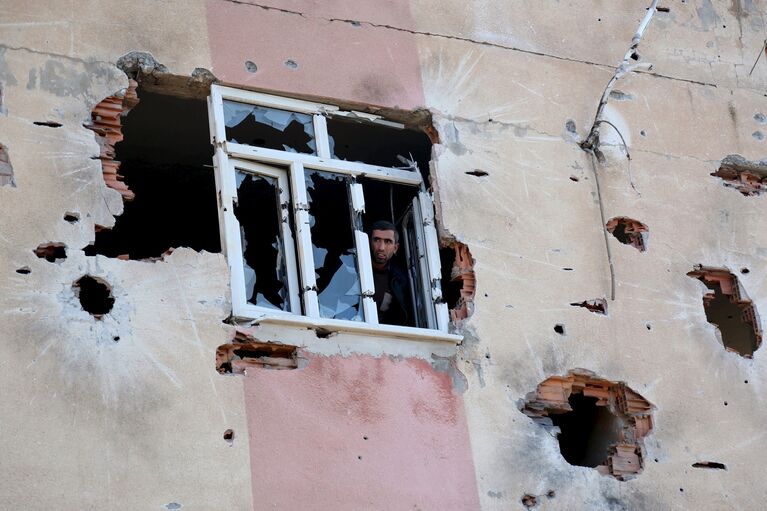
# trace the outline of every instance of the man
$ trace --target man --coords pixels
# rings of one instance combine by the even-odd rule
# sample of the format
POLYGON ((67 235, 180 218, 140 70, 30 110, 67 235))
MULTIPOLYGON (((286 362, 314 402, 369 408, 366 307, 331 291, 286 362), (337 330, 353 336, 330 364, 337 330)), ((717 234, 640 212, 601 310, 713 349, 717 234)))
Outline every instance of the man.
POLYGON ((399 249, 399 235, 394 224, 386 221, 377 221, 372 225, 370 235, 371 253, 375 288, 374 299, 377 306, 379 323, 407 326, 411 325, 408 295, 408 279, 406 273, 395 264, 392 259, 399 249))

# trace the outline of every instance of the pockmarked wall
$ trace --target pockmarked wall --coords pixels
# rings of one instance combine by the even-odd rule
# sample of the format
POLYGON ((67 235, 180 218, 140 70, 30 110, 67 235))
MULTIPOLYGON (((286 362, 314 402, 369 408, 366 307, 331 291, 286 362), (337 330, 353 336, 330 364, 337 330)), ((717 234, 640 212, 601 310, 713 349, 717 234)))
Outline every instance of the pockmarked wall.
POLYGON ((760 333, 767 299, 764 177, 767 59, 763 54, 766 6, 763 2, 691 0, 658 4, 635 52, 626 54, 651 1, 584 2, 330 1, 12 2, 0 1, 0 392, 0 509, 689 509, 758 508, 767 495, 758 470, 767 450, 764 430, 767 371, 763 346, 748 357, 727 349, 720 330, 707 320, 704 296, 716 292, 690 273, 702 265, 736 275, 740 305, 757 311, 750 324, 760 333), (120 99, 133 90, 126 71, 142 89, 169 87, 201 96, 212 82, 408 117, 415 110, 428 110, 434 127, 431 181, 442 243, 461 243, 470 251, 476 284, 470 316, 451 325, 464 338, 460 346, 339 333, 328 336, 259 326, 244 329, 232 325, 228 267, 225 255, 181 247, 150 261, 89 254, 97 232, 114 226, 126 207, 120 193, 105 182, 104 151, 90 125, 94 108, 111 95, 120 99), (596 469, 567 462, 556 436, 558 415, 580 394, 620 414, 630 453, 596 469), (219 374, 216 350, 241 335, 300 347, 297 369, 254 368, 243 374, 219 374), (77 282, 87 274, 108 286, 114 306, 98 318, 82 308, 77 282), (598 149, 583 150, 604 91, 625 55, 637 67, 617 78, 603 108, 598 149), (605 224, 621 216, 643 226, 632 244, 605 230, 605 224), (733 179, 712 176, 730 155, 740 155, 733 179))

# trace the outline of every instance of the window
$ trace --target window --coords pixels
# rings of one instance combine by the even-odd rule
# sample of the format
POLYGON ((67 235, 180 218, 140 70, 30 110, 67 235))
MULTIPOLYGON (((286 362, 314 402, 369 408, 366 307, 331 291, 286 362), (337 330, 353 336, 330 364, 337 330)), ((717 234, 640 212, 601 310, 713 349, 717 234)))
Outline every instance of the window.
POLYGON ((458 341, 461 337, 448 334, 448 306, 442 301, 440 262, 433 203, 414 157, 404 147, 396 147, 405 127, 370 114, 342 111, 337 107, 213 85, 209 105, 222 242, 230 267, 233 313, 238 318, 335 330, 458 341), (407 294, 404 298, 407 319, 399 324, 382 324, 375 298, 375 278, 368 235, 372 224, 381 220, 395 224, 400 245, 395 262, 406 276, 407 294))

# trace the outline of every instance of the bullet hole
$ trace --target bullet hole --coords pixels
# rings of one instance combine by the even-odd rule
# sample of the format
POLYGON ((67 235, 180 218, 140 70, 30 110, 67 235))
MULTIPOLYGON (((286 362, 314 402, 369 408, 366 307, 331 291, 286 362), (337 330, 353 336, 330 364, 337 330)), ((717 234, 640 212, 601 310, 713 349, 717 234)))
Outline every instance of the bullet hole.
POLYGON ((755 121, 759 123, 760 124, 766 124, 767 122, 767 116, 761 113, 756 113, 753 117, 755 121))
POLYGON ((601 22, 602 21, 601 18, 597 18, 599 19, 596 21, 601 22))
POLYGON ((65 260, 67 256, 66 253, 66 245, 62 243, 49 243, 39 245, 33 252, 40 258, 44 258, 47 262, 56 263, 65 260))
POLYGON ((361 25, 362 24, 358 21, 351 21, 348 23, 355 27, 360 27, 361 25))
POLYGON ((245 68, 247 72, 252 73, 256 73, 258 68, 257 69, 257 65, 253 62, 249 60, 245 62, 245 68))
POLYGON ((575 370, 564 376, 553 376, 540 383, 535 391, 527 394, 521 411, 539 425, 556 434, 562 456, 571 465, 597 468, 602 473, 611 475, 619 480, 627 480, 641 472, 643 451, 642 440, 653 429, 652 412, 653 406, 624 383, 605 380, 586 370, 575 370))
POLYGON ((549 497, 550 499, 555 497, 555 491, 553 490, 549 490, 546 495, 548 499, 549 497))
POLYGON ((652 330, 652 327, 650 323, 646 323, 646 325, 645 325, 647 330, 650 331, 652 330))
POLYGON ((284 64, 285 66, 291 69, 295 69, 298 68, 298 63, 295 61, 291 59, 289 59, 284 62, 284 64))
POLYGON ((120 341, 120 336, 114 336, 113 338, 113 342, 117 342, 116 343, 120 341))
POLYGON ((533 495, 529 494, 525 494, 521 499, 522 504, 523 504, 526 508, 531 509, 538 505, 537 504, 537 497, 533 495))
POLYGON ((565 267, 563 268, 562 269, 562 270, 567 271, 573 271, 573 268, 569 267, 565 267))
POLYGON ((703 282, 708 290, 703 296, 703 305, 708 322, 716 326, 720 333, 723 346, 729 351, 735 352, 746 358, 751 358, 761 344, 762 334, 755 305, 748 298, 739 283, 737 277, 726 269, 697 266, 695 270, 686 275, 703 282))
POLYGON ((684 492, 684 489, 683 488, 679 488, 680 493, 681 492, 684 492))
POLYGON ((474 169, 474 170, 464 172, 468 175, 472 175, 478 177, 482 177, 487 176, 490 174, 489 173, 483 170, 479 169, 474 169))
POLYGON ((318 327, 314 329, 315 333, 315 336, 318 338, 325 339, 330 337, 333 333, 333 331, 329 330, 319 327, 318 327))
POLYGON ((640 130, 640 134, 642 137, 646 137, 646 131, 644 130, 640 130))
POLYGON ((630 57, 631 59, 635 61, 639 61, 641 57, 637 52, 633 52, 630 57))
POLYGON ((654 462, 658 463, 659 461, 659 459, 658 458, 654 458, 654 462))
POLYGON ((554 330, 557 334, 561 335, 565 335, 565 328, 563 324, 557 324, 554 326, 554 330))
POLYGON ((18 268, 16 271, 16 273, 22 274, 24 275, 29 274, 31 273, 31 269, 27 266, 23 266, 25 267, 18 268))
POLYGON ((574 120, 570 119, 569 118, 566 122, 565 127, 567 131, 573 134, 576 134, 577 132, 576 124, 574 120))
POLYGON ((51 121, 36 121, 32 123, 39 126, 51 127, 52 128, 57 128, 62 126, 62 124, 57 122, 51 121))
POLYGON ((368 436, 363 436, 363 440, 368 440, 368 436))
POLYGON ((603 298, 595 298, 597 299, 582 301, 584 302, 576 302, 569 304, 572 306, 582 307, 585 308, 591 312, 603 315, 607 315, 607 300, 603 298))
POLYGON ((668 7, 656 7, 656 9, 658 12, 662 12, 666 13, 670 12, 670 8, 668 7))
POLYGON ((753 138, 760 141, 764 140, 765 137, 763 133, 762 132, 757 130, 758 131, 753 132, 752 135, 753 138))
POLYGON ((362 456, 360 455, 361 456, 357 456, 358 460, 362 460, 362 456))
POLYGON ((86 275, 77 280, 73 285, 74 293, 78 298, 83 309, 93 315, 96 319, 100 319, 112 309, 115 300, 112 295, 110 286, 102 279, 88 275, 86 275))
POLYGON ((76 223, 79 221, 80 217, 79 213, 73 212, 68 212, 64 215, 63 219, 67 222, 70 223, 76 223))
POLYGON ((707 469, 726 470, 726 465, 722 463, 709 461, 703 462, 697 462, 692 464, 692 468, 703 468, 707 469))
POLYGON ((573 175, 572 175, 568 178, 572 181, 575 182, 579 182, 579 178, 577 176, 573 175))
POLYGON ((741 268, 741 270, 740 270, 742 274, 746 274, 750 273, 750 270, 748 268, 744 267, 745 268, 741 268))
POLYGON ((644 224, 636 220, 626 217, 616 217, 609 220, 606 224, 606 228, 620 243, 632 246, 641 252, 646 251, 649 234, 649 228, 644 224))
POLYGON ((744 384, 748 384, 750 382, 748 380, 744 380, 744 384))
POLYGON ((228 429, 224 432, 223 437, 223 439, 231 446, 233 443, 234 437, 234 433, 232 429, 228 429))
POLYGON ((171 510, 177 510, 181 508, 182 506, 181 504, 174 502, 172 502, 165 505, 166 509, 171 510))
POLYGON ((728 402, 726 401, 723 402, 724 406, 728 406, 728 402))

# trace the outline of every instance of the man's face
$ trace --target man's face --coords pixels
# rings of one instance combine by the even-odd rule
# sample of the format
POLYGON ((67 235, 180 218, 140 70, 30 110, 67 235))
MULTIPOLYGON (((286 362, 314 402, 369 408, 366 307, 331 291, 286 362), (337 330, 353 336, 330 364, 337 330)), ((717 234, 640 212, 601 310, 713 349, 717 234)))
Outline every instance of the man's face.
POLYGON ((371 234, 371 248, 373 264, 377 268, 383 268, 396 253, 400 245, 395 242, 395 234, 393 230, 373 230, 371 234))

